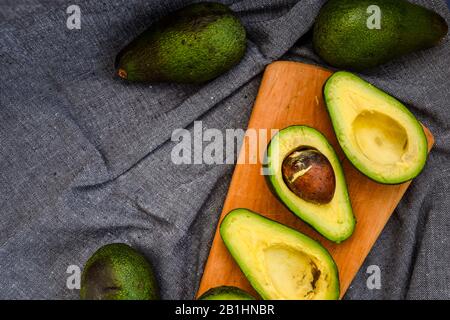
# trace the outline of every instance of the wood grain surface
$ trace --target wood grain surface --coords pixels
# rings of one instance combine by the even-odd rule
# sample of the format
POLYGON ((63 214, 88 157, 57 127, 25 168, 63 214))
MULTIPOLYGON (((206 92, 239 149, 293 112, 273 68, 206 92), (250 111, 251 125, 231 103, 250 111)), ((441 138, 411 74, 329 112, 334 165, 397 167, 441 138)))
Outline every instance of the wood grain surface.
MULTIPOLYGON (((220 219, 234 208, 247 208, 298 230, 319 241, 329 250, 338 265, 342 297, 408 187, 410 182, 399 185, 383 185, 372 181, 357 171, 345 157, 337 142, 322 96, 322 87, 332 72, 315 66, 292 62, 279 61, 271 64, 266 68, 249 123, 248 128, 261 129, 282 129, 288 126, 302 124, 311 126, 322 132, 333 146, 342 162, 352 204, 357 221, 355 232, 349 239, 340 244, 335 244, 325 239, 286 209, 270 192, 261 173, 261 163, 251 164, 237 164, 232 179, 220 219)), ((224 245, 217 228, 198 292, 198 296, 213 287, 225 285, 237 286, 257 296, 224 245)), ((241 151, 239 162, 243 162, 243 157, 248 157, 250 142, 245 138, 241 151)), ((259 139, 260 149, 264 149, 270 139, 270 133, 267 138, 259 139)), ((430 150, 434 142, 431 133, 425 128, 430 150)))

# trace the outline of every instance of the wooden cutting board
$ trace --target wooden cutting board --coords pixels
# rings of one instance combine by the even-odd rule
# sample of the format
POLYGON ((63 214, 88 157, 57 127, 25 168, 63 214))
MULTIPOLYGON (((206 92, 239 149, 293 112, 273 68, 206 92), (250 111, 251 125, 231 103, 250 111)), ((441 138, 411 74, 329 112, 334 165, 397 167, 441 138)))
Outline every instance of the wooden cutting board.
MULTIPOLYGON (((247 208, 300 231, 319 241, 328 249, 338 265, 342 297, 408 187, 410 182, 399 185, 384 185, 373 182, 355 169, 345 157, 337 142, 322 96, 322 87, 332 72, 315 66, 292 62, 279 61, 269 65, 264 74, 248 127, 256 129, 282 129, 288 126, 302 124, 316 128, 324 134, 335 149, 342 163, 357 224, 353 235, 341 244, 335 244, 325 239, 286 209, 270 192, 261 173, 261 163, 253 164, 237 164, 232 179, 224 205, 220 220, 230 211, 235 208, 247 208)), ((236 286, 257 295, 225 247, 217 228, 198 292, 198 296, 213 287, 225 285, 236 286)), ((239 160, 244 158, 244 150, 248 159, 249 145, 248 140, 244 140, 239 160)), ((434 142, 433 135, 425 128, 430 150, 434 142)), ((264 150, 270 138, 270 133, 267 139, 262 138, 258 141, 264 150)))

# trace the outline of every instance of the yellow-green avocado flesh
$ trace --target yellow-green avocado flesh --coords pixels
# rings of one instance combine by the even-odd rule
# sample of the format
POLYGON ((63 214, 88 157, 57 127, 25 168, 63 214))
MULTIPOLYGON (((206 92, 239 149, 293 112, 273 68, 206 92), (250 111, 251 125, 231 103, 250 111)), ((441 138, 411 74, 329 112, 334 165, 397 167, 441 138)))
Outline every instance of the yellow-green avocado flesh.
POLYGON ((297 216, 307 223, 326 238, 334 242, 339 243, 351 236, 355 227, 355 219, 353 213, 345 179, 340 162, 334 150, 325 137, 317 130, 307 126, 291 126, 279 131, 272 139, 267 148, 267 167, 269 175, 265 177, 271 190, 286 207, 297 216), (294 150, 300 147, 308 147, 316 149, 327 158, 331 165, 335 175, 336 185, 333 197, 329 203, 323 204, 317 204, 306 201, 299 197, 290 190, 283 179, 282 172, 282 164, 284 159, 294 150))
POLYGON ((418 175, 422 170, 426 162, 427 154, 427 140, 421 125, 410 111, 399 101, 355 75, 343 70, 332 75, 327 81, 324 88, 324 97, 337 138, 341 147, 352 164, 363 174, 377 182, 387 184, 398 184, 410 180, 418 175))
POLYGON ((226 246, 253 287, 264 300, 333 300, 339 298, 339 281, 337 268, 333 259, 326 249, 316 241, 297 231, 246 209, 235 209, 226 216, 220 225, 220 234, 226 246))

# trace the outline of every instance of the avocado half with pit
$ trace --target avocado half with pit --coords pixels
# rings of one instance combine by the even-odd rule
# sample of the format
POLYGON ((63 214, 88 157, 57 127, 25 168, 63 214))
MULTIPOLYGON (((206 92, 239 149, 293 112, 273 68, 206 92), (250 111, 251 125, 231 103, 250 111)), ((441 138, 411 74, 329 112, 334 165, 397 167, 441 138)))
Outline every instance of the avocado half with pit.
POLYGON ((255 298, 248 293, 241 289, 236 287, 230 286, 222 286, 218 287, 212 288, 199 297, 198 300, 255 300, 255 298))
POLYGON ((417 176, 423 170, 427 157, 427 140, 423 128, 414 116, 401 102, 350 72, 341 71, 334 74, 328 79, 324 87, 324 96, 326 104, 339 144, 349 160, 360 172, 377 182, 385 184, 397 184, 405 182, 417 176))
POLYGON ((297 231, 246 209, 235 209, 224 218, 220 226, 220 234, 227 248, 253 287, 264 300, 334 300, 339 298, 339 280, 337 267, 333 259, 326 249, 316 241, 297 231))
POLYGON ((271 190, 284 205, 293 213, 311 226, 326 238, 337 243, 341 242, 352 235, 355 225, 355 221, 344 175, 340 162, 334 150, 325 137, 316 129, 306 126, 292 126, 279 131, 272 139, 267 147, 266 158, 266 180, 271 190))

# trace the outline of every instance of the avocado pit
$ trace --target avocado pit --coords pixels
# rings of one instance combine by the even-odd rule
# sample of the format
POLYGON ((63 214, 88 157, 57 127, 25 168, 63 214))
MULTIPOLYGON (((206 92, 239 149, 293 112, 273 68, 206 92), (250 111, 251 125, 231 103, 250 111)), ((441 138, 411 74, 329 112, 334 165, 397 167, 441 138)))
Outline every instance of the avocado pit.
POLYGON ((325 204, 330 202, 334 195, 336 184, 334 172, 332 165, 326 157, 316 149, 308 148, 298 148, 288 155, 284 160, 282 164, 282 173, 284 181, 290 190, 297 196, 306 201, 318 204, 325 204))

